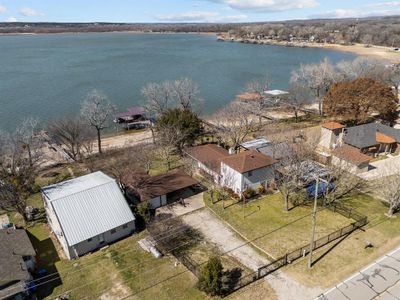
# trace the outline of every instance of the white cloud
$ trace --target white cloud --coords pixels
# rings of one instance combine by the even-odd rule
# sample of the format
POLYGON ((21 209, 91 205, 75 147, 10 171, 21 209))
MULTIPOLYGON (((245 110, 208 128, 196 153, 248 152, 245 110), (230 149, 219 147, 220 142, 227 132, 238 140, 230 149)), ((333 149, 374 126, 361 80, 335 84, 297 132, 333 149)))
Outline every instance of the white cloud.
POLYGON ((5 6, 1 5, 0 6, 0 14, 3 13, 7 12, 7 8, 5 6))
POLYGON ((42 16, 43 16, 43 14, 31 8, 27 7, 24 7, 19 10, 19 12, 20 14, 27 17, 42 16))
POLYGON ((6 22, 17 22, 18 20, 14 17, 10 16, 12 17, 8 17, 5 21, 6 22))
POLYGON ((312 15, 309 17, 313 19, 320 18, 322 19, 327 18, 361 18, 379 16, 387 16, 396 15, 400 14, 400 10, 379 10, 369 11, 364 8, 364 9, 355 10, 353 9, 338 9, 319 13, 319 14, 312 15))
POLYGON ((231 8, 239 10, 251 11, 256 12, 275 12, 296 9, 308 8, 317 6, 318 4, 316 0, 206 0, 216 3, 226 4, 231 8))
POLYGON ((223 16, 216 12, 204 11, 192 11, 190 12, 186 12, 178 14, 162 15, 158 15, 154 17, 158 20, 165 22, 197 22, 214 23, 219 22, 217 23, 241 22, 247 19, 247 15, 233 15, 223 16))
POLYGON ((386 2, 379 2, 367 4, 366 7, 377 9, 383 9, 387 10, 390 7, 400 7, 400 1, 390 1, 386 2))

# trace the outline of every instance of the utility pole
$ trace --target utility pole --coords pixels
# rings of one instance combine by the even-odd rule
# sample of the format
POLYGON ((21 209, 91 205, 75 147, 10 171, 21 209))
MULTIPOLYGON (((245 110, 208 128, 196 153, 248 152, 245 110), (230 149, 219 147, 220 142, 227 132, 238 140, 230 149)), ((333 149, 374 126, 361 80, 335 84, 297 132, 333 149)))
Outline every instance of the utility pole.
POLYGON ((317 177, 316 180, 315 192, 314 201, 314 206, 312 214, 311 236, 310 246, 309 257, 308 267, 311 268, 312 266, 312 256, 314 248, 315 235, 316 225, 317 203, 318 195, 319 177, 317 177))

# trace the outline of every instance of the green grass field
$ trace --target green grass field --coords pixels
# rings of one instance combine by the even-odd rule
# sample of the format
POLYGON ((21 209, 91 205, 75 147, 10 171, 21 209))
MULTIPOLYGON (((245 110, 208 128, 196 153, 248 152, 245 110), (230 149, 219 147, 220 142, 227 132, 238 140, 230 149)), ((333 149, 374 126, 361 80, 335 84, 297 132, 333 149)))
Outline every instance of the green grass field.
POLYGON ((204 299, 205 295, 195 288, 196 278, 181 265, 175 266, 175 260, 167 256, 157 260, 150 254, 141 249, 137 241, 144 237, 145 233, 136 235, 114 244, 105 250, 93 253, 72 261, 60 259, 52 241, 49 237, 48 228, 41 223, 27 229, 34 246, 38 251, 38 262, 39 268, 46 268, 49 273, 58 272, 61 280, 55 280, 39 286, 39 298, 52 298, 68 292, 70 299, 97 299, 101 297, 121 297, 133 294, 135 299, 173 299, 204 299))
MULTIPOLYGON (((207 205, 245 237, 264 250, 273 257, 276 258, 309 243, 311 230, 311 206, 307 205, 298 206, 287 212, 283 212, 283 200, 281 194, 277 193, 262 198, 258 200, 254 200, 246 204, 244 208, 242 204, 235 204, 223 210, 222 203, 211 204, 207 194, 205 201, 207 205)), ((351 220, 325 209, 318 211, 316 236, 318 238, 326 235, 351 223, 351 220)))
MULTIPOLYGON (((358 230, 342 240, 338 240, 316 251, 313 257, 314 265, 311 270, 307 267, 308 257, 297 261, 283 269, 305 285, 326 288, 345 278, 396 247, 400 242, 400 218, 389 218, 385 215, 388 207, 382 202, 364 194, 360 194, 340 200, 346 205, 368 216, 369 222, 362 230, 358 230), (366 242, 373 242, 374 248, 365 249, 366 242)), ((274 256, 281 255, 288 250, 292 250, 302 245, 309 243, 310 235, 310 218, 311 206, 302 206, 295 208, 287 213, 283 212, 283 200, 278 193, 252 202, 246 205, 244 212, 241 204, 231 206, 224 210, 221 203, 211 204, 208 198, 205 198, 207 205, 211 208, 226 221, 247 238, 253 240, 255 244, 274 256), (265 234, 265 237, 257 239, 257 237, 265 234)), ((325 209, 317 214, 317 237, 325 235, 341 227, 351 223, 353 221, 325 209)))

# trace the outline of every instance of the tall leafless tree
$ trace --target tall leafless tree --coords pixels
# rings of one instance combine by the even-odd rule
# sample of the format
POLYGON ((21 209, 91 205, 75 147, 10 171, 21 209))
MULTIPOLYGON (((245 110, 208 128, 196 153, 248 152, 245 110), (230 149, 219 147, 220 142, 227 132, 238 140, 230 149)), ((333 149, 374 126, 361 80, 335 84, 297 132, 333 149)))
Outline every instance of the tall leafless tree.
POLYGON ((391 218, 400 208, 400 174, 396 173, 396 174, 385 177, 384 180, 379 181, 379 187, 376 187, 376 190, 379 191, 381 197, 388 203, 389 207, 387 214, 391 218))
POLYGON ((217 131, 217 135, 228 145, 229 145, 235 149, 252 133, 259 129, 259 126, 255 120, 248 116, 251 114, 242 103, 236 101, 231 103, 218 112, 216 114, 213 119, 213 123, 216 125, 217 131))
POLYGON ((48 131, 51 138, 56 142, 64 147, 68 155, 75 161, 81 160, 84 155, 85 150, 85 145, 92 139, 92 135, 90 130, 80 116, 71 116, 73 115, 58 119, 52 122, 48 126, 48 131))
POLYGON ((318 103, 319 114, 322 115, 323 113, 323 95, 327 92, 329 88, 336 80, 336 74, 334 68, 330 62, 326 57, 324 60, 317 64, 301 65, 299 69, 292 72, 291 82, 297 85, 307 88, 312 92, 318 103))
POLYGON ((81 115, 84 120, 86 120, 87 124, 95 129, 97 134, 98 145, 98 149, 99 153, 102 153, 101 142, 101 132, 108 127, 108 122, 110 118, 115 112, 115 108, 104 94, 96 90, 89 93, 86 99, 82 104, 81 109, 81 115))

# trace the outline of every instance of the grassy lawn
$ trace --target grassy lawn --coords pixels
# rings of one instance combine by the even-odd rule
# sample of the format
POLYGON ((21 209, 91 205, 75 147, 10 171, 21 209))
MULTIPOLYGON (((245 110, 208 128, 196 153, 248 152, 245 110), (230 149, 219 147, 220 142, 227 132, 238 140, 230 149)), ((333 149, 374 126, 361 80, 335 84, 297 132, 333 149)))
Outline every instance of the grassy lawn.
MULTIPOLYGON (((208 195, 205 198, 206 204, 221 217, 235 228, 240 233, 250 240, 254 240, 255 244, 264 250, 273 257, 277 258, 288 252, 306 244, 310 242, 311 212, 311 207, 307 205, 297 207, 288 212, 283 212, 283 200, 280 194, 278 193, 247 203, 244 209, 242 204, 235 204, 223 210, 222 203, 211 204, 208 195)), ((316 234, 318 238, 328 234, 352 222, 348 219, 328 210, 324 209, 318 213, 316 234)), ((226 206, 230 204, 226 202, 226 206)))
POLYGON ((52 298, 64 293, 69 293, 71 299, 81 299, 86 297, 90 299, 96 299, 102 296, 110 298, 125 296, 133 294, 135 299, 173 299, 204 299, 205 295, 195 288, 196 278, 181 265, 174 266, 175 260, 169 257, 164 257, 160 259, 156 259, 150 254, 141 249, 137 241, 145 236, 145 233, 138 234, 112 245, 108 249, 90 254, 73 261, 64 260, 59 258, 52 241, 49 237, 49 232, 46 226, 41 224, 28 228, 29 235, 39 254, 38 260, 39 268, 47 268, 50 273, 57 271, 60 275, 61 279, 39 286, 39 298, 52 298))
POLYGON ((399 245, 400 241, 400 217, 388 219, 385 215, 387 208, 382 202, 374 199, 366 195, 359 195, 345 200, 343 202, 369 217, 369 224, 365 227, 365 231, 359 230, 353 233, 335 246, 335 242, 327 247, 318 250, 315 259, 322 257, 315 265, 312 270, 308 270, 306 260, 298 261, 291 267, 287 269, 294 276, 303 282, 309 285, 319 285, 325 287, 329 287, 364 267, 393 249, 399 245), (365 249, 366 242, 371 242, 374 246, 373 248, 365 249))
MULTIPOLYGON (((319 286, 325 288, 329 287, 364 267, 374 260, 395 248, 400 242, 400 217, 394 218, 386 218, 387 207, 382 202, 364 194, 342 199, 343 203, 368 216, 369 222, 365 228, 354 232, 349 236, 341 240, 336 241, 316 251, 313 257, 315 264, 311 270, 307 268, 308 257, 295 262, 284 270, 302 283, 309 286, 319 286), (374 248, 365 249, 366 242, 373 242, 374 248)), ((256 239, 255 244, 275 257, 285 253, 309 242, 310 234, 310 217, 311 207, 303 206, 294 209, 287 213, 282 212, 283 201, 278 193, 247 204, 244 211, 245 218, 243 218, 243 205, 234 205, 222 210, 222 203, 212 204, 206 196, 206 203, 226 221, 242 234, 249 239, 256 239), (260 235, 265 235, 265 237, 257 239, 260 235)), ((326 209, 317 214, 317 237, 322 236, 350 223, 351 221, 326 209)))

